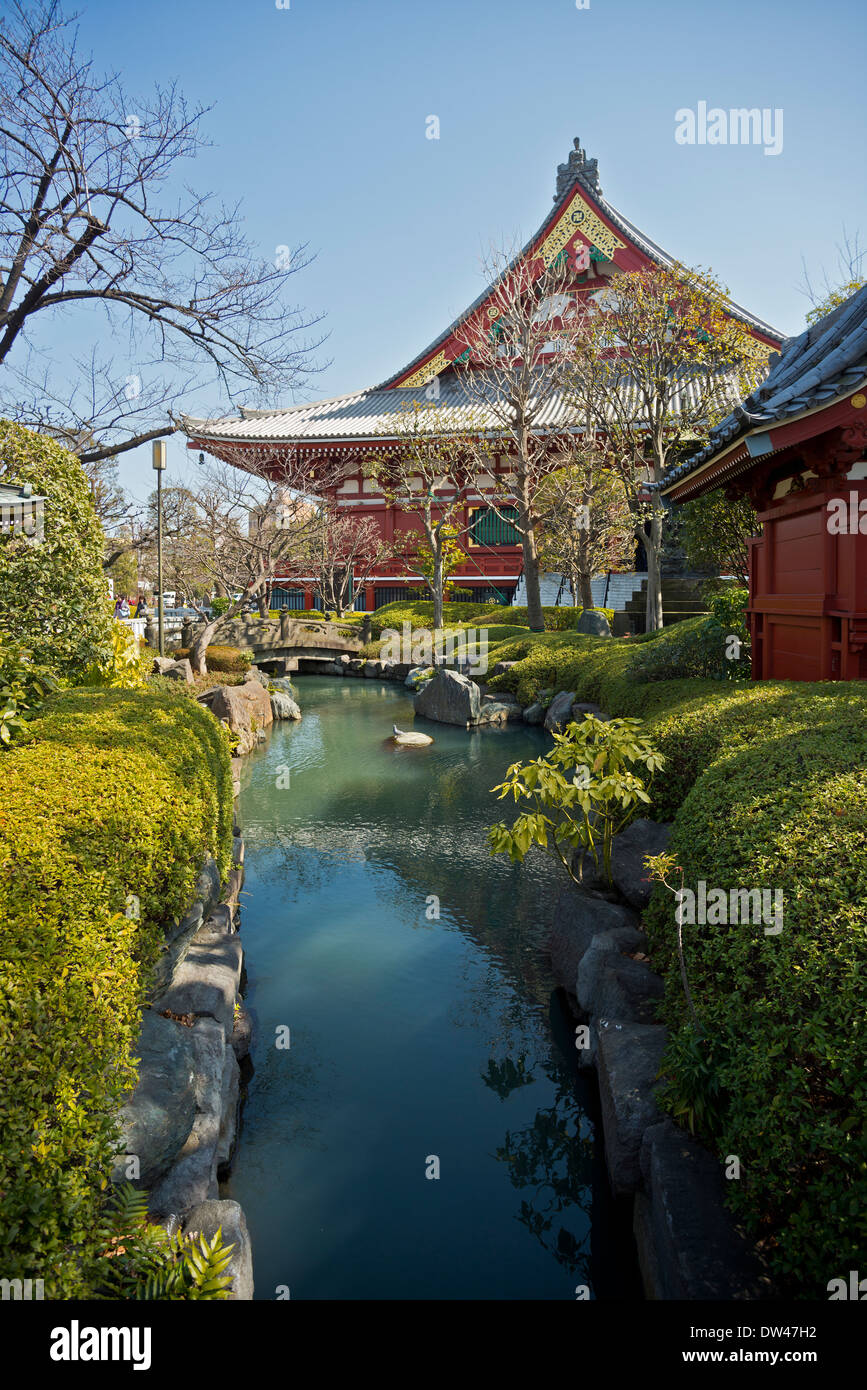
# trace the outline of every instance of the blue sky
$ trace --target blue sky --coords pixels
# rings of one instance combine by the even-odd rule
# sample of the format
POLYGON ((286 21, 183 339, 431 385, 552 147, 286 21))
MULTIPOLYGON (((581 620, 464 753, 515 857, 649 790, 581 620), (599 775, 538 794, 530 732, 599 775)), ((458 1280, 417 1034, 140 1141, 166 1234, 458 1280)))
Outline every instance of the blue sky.
MULTIPOLYGON (((326 316, 328 366, 309 386, 311 399, 375 384, 413 358, 479 291, 483 250, 533 233, 552 204, 556 166, 567 157, 575 134, 598 161, 605 195, 652 238, 685 262, 712 266, 738 301, 789 334, 804 326, 803 257, 814 280, 836 276, 836 248, 844 228, 867 243, 863 69, 867 23, 862 0, 791 1, 595 0, 580 11, 572 0, 443 0, 436 4, 389 0, 296 0, 285 10, 270 0, 81 0, 81 42, 101 66, 118 69, 131 95, 176 77, 189 99, 214 106, 203 127, 214 144, 185 173, 194 186, 243 203, 247 232, 270 258, 281 245, 307 241, 317 260, 294 281, 299 302, 326 316), (784 140, 781 154, 768 157, 759 146, 681 145, 674 140, 676 110, 702 102, 719 107, 782 108, 784 140), (440 118, 440 139, 424 136, 429 115, 440 118)), ((149 453, 125 455, 121 480, 137 496, 150 489, 149 453)), ((187 461, 182 442, 171 440, 168 464, 176 476, 187 461)), ((214 408, 215 401, 190 400, 191 411, 214 408)))

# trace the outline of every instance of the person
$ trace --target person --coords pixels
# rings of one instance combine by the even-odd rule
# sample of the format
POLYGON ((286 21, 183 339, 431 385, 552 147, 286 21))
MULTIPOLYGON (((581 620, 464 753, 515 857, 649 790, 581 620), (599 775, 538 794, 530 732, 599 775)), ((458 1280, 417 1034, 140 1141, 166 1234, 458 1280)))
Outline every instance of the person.
POLYGON ((121 598, 119 616, 127 620, 130 616, 130 604, 125 596, 121 598))
POLYGON ((143 593, 138 599, 136 613, 136 618, 147 618, 147 605, 145 596, 143 593))
POLYGON ((121 607, 122 601, 119 595, 115 600, 114 611, 114 617, 118 619, 121 615, 121 607))

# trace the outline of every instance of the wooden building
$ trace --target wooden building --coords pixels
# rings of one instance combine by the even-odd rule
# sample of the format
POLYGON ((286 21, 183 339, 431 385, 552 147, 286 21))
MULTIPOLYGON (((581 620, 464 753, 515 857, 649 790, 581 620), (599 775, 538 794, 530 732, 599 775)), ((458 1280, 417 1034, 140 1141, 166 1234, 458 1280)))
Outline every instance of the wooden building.
POLYGON ((747 496, 755 509, 761 533, 751 542, 749 615, 754 678, 810 681, 867 679, 867 286, 795 339, 787 340, 764 382, 715 430, 709 447, 668 475, 662 492, 675 502, 686 502, 719 487, 730 498, 747 496))
MULTIPOLYGON (((462 380, 467 322, 477 319, 489 323, 494 286, 490 286, 444 332, 381 385, 315 403, 270 410, 242 409, 240 415, 207 420, 181 417, 190 449, 209 453, 236 466, 275 472, 284 460, 342 459, 345 465, 335 500, 339 508, 376 521, 380 535, 390 542, 419 525, 417 516, 391 504, 364 471, 365 458, 398 442, 388 431, 413 401, 434 401, 441 420, 453 418, 458 432, 468 403, 462 380)), ((596 159, 588 159, 577 139, 566 163, 558 167, 553 207, 513 263, 526 259, 542 272, 561 256, 571 269, 570 296, 603 302, 607 286, 618 272, 674 264, 674 260, 602 196, 596 159)), ((459 542, 465 557, 450 580, 480 600, 511 602, 521 576, 522 552, 503 505, 492 511, 484 494, 494 492, 495 478, 479 476, 477 491, 466 496, 465 534, 459 542)), ((425 591, 422 582, 397 558, 381 565, 370 577, 355 606, 370 610, 390 600, 425 591)), ((275 604, 311 608, 316 598, 312 576, 285 576, 272 599, 275 604)), ((733 303, 729 311, 745 325, 760 357, 779 345, 782 338, 773 328, 733 303)), ((546 429, 574 426, 567 403, 553 398, 546 412, 546 429)), ((505 454, 492 467, 506 475, 511 469, 505 454)))

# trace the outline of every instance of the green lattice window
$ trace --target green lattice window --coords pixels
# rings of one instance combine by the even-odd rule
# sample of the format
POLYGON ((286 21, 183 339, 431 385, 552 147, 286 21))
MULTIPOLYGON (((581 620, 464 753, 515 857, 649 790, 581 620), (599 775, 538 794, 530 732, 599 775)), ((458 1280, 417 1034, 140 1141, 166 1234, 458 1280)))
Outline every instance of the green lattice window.
POLYGON ((502 507, 499 514, 490 508, 475 509, 472 514, 472 520, 469 534, 472 544, 488 546, 520 545, 520 536, 515 527, 508 518, 517 518, 517 510, 513 507, 502 507))

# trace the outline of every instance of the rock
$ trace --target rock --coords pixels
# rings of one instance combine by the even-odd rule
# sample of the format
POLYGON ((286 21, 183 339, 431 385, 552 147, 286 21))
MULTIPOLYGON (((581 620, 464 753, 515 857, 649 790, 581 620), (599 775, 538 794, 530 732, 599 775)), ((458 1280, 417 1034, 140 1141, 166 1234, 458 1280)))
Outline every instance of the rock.
POLYGON ((152 674, 165 675, 166 671, 175 665, 175 659, 171 657, 156 656, 153 661, 152 670, 152 674))
POLYGON ((187 657, 173 662, 161 673, 168 678, 182 681, 188 684, 195 684, 191 663, 187 657))
POLYGON ((657 1006, 664 996, 664 980, 651 970, 649 963, 635 960, 626 954, 619 953, 610 957, 600 970, 594 994, 593 1012, 596 1016, 619 1022, 633 1022, 651 1024, 657 1021, 657 1006))
POLYGON ((272 716, 274 721, 289 720, 296 721, 302 719, 302 712, 296 701, 287 694, 281 691, 271 693, 270 700, 272 716))
MULTIPOLYGON (((195 1055, 190 1029, 147 1008, 142 1014, 141 1032, 133 1053, 140 1058, 138 1083, 120 1113, 124 1156, 137 1156, 139 1164, 138 1182, 147 1189, 169 1168, 183 1147, 192 1129, 196 1113, 194 1074, 195 1055)), ((112 1181, 119 1182, 126 1176, 126 1163, 121 1156, 112 1173, 112 1181)))
POLYGON ((414 704, 416 714, 436 721, 466 727, 476 723, 480 713, 480 693, 477 685, 467 677, 454 671, 440 670, 428 684, 416 696, 414 704))
POLYGON ((346 665, 346 670, 348 674, 359 675, 363 675, 364 661, 359 658, 352 658, 346 665))
POLYGON ((363 675, 367 678, 380 678, 382 671, 382 663, 377 660, 367 660, 364 665, 363 675))
POLYGON ((412 689, 416 689, 421 681, 426 682, 433 678, 434 672, 432 667, 420 667, 412 667, 407 674, 404 682, 406 687, 412 689))
POLYGON ((772 1298, 775 1294, 754 1251, 738 1232, 724 1205, 726 1184, 722 1164, 697 1141, 667 1119, 645 1128, 640 1155, 641 1172, 646 1192, 636 1198, 634 1226, 646 1296, 651 1299, 680 1300, 752 1300, 772 1298))
POLYGON ((580 963, 595 936, 621 929, 637 932, 637 920, 632 912, 620 905, 610 903, 576 887, 567 887, 562 890, 555 904, 548 944, 552 961, 553 972, 559 984, 574 994, 580 963))
POLYGON ((380 664, 380 674, 383 679, 390 680, 397 680, 405 678, 398 673, 398 664, 393 661, 382 661, 380 664))
POLYGON ((544 728, 549 732, 562 733, 571 718, 571 711, 575 698, 575 692, 564 691, 554 696, 547 710, 544 721, 544 728))
POLYGON ((537 701, 526 707, 523 711, 523 721, 529 725, 542 725, 545 717, 545 710, 542 704, 537 701))
POLYGON ((160 1180, 149 1191, 149 1209, 157 1218, 173 1213, 181 1213, 209 1198, 218 1196, 217 1167, 217 1152, 223 1108, 223 1080, 226 1046, 224 1028, 214 1018, 201 1017, 189 1031, 192 1038, 196 1112, 192 1128, 176 1160, 160 1180))
POLYGON ((655 1100, 658 1074, 668 1032, 663 1026, 632 1023, 602 1025, 601 1020, 598 1030, 597 1067, 604 1132, 606 1160, 613 1189, 616 1195, 636 1192, 641 1184, 641 1146, 645 1131, 661 1119, 655 1100))
POLYGON ((243 952, 239 936, 231 930, 231 910, 222 904, 195 934, 183 962, 178 967, 170 984, 153 1002, 157 1012, 166 1009, 177 1015, 211 1016, 220 1023, 227 1036, 231 1036, 234 1020, 234 1005, 240 981, 243 952))
POLYGON ((602 637, 611 637, 611 629, 605 614, 600 611, 592 609, 586 609, 582 612, 575 629, 577 633, 602 637))
POLYGON ((230 730, 239 738, 238 753, 243 754, 250 752, 258 743, 258 732, 270 726, 273 720, 270 698, 267 691, 258 680, 253 679, 236 686, 220 685, 209 693, 209 707, 216 718, 226 723, 230 730))
POLYGON ((610 718, 597 704, 590 702, 576 702, 572 705, 571 716, 573 721, 581 722, 589 713, 599 719, 608 722, 610 718))
POLYGON ((400 731, 392 735, 392 740, 396 745, 403 746, 422 746, 432 744, 434 741, 432 737, 421 732, 409 731, 406 732, 400 731))
POLYGON ((231 1047, 226 1047, 222 1082, 220 1127, 216 1155, 218 1181, 225 1181, 229 1174, 236 1147, 240 1104, 240 1069, 237 1057, 231 1047))
POLYGON ((613 839, 611 864, 614 883, 621 895, 637 910, 643 910, 649 903, 653 886, 644 861, 646 856, 661 854, 667 849, 672 828, 671 824, 642 819, 636 819, 613 839))
POLYGON ((625 951, 645 951, 647 943, 644 935, 634 926, 626 925, 595 933, 580 961, 576 979, 576 994, 580 1008, 589 1016, 602 1014, 597 1002, 599 993, 601 973, 605 966, 616 960, 625 951))
POLYGON ((245 683, 255 681, 267 689, 272 679, 264 672, 260 670, 257 666, 253 665, 249 669, 245 675, 245 683))
POLYGON ((511 669, 518 662, 511 660, 507 661, 500 661, 496 663, 493 669, 493 675, 497 675, 502 674, 511 669))
POLYGON ((272 677, 270 684, 273 692, 279 692, 284 693, 297 701, 297 691, 291 680, 286 676, 280 677, 272 677))
POLYGON ((239 1203, 229 1200, 207 1200, 196 1205, 186 1216, 182 1231, 186 1235, 203 1235, 211 1242, 219 1229, 224 1246, 234 1246, 232 1257, 225 1272, 232 1277, 230 1300, 239 1301, 253 1300, 254 1288, 251 1243, 243 1211, 239 1203))
POLYGON ((477 722, 477 726, 494 725, 505 725, 512 716, 513 707, 511 703, 495 701, 491 701, 482 704, 477 722))
POLYGON ((243 1061, 249 1054, 252 1038, 252 1023, 251 1016, 242 1002, 238 1001, 234 1019, 234 1026, 230 1041, 236 1057, 239 1062, 243 1061))

